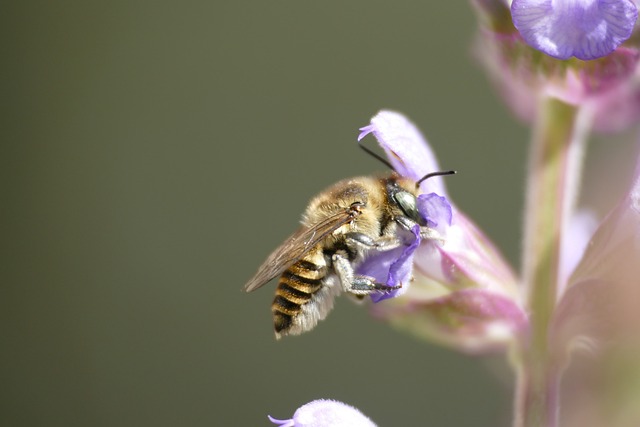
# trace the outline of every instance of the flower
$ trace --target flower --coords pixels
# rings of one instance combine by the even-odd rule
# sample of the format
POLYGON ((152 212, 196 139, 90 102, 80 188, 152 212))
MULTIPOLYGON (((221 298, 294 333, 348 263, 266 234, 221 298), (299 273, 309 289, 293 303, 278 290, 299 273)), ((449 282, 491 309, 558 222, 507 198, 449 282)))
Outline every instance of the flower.
POLYGON ((413 268, 413 260, 415 251, 421 243, 420 230, 419 226, 415 226, 411 231, 410 239, 406 242, 406 246, 387 251, 376 253, 369 255, 357 269, 358 274, 375 278, 377 282, 383 283, 393 287, 401 285, 400 288, 384 293, 375 293, 370 296, 373 302, 379 302, 386 299, 393 298, 403 294, 408 290, 413 268))
POLYGON ((568 278, 564 292, 560 295, 550 329, 551 355, 554 364, 566 369, 563 380, 566 397, 563 406, 567 419, 565 426, 638 425, 640 418, 637 402, 640 391, 640 342, 638 301, 640 301, 640 231, 640 159, 630 189, 614 209, 606 216, 593 234, 579 262, 568 278))
POLYGON ((634 180, 629 191, 618 205, 604 219, 591 238, 581 259, 570 276, 557 307, 553 329, 558 351, 566 350, 566 344, 573 340, 587 338, 599 347, 620 339, 632 339, 640 341, 637 326, 640 322, 640 311, 637 307, 640 296, 640 254, 640 158, 634 180))
POLYGON ((620 132, 640 120, 640 35, 633 32, 637 16, 637 7, 633 0, 513 0, 510 8, 500 0, 472 0, 480 20, 480 28, 474 50, 478 59, 488 72, 489 76, 513 113, 528 124, 535 121, 541 100, 548 96, 553 96, 571 105, 584 106, 592 111, 592 129, 601 133, 620 132))
POLYGON ((319 399, 306 404, 297 409, 292 419, 285 420, 281 420, 268 416, 269 420, 280 427, 375 427, 376 425, 367 417, 355 408, 339 401, 332 400, 319 399))
MULTIPOLYGON (((370 125, 360 128, 359 141, 372 132, 381 141, 389 141, 396 150, 389 157, 394 170, 402 176, 417 182, 429 172, 436 172, 437 164, 433 155, 426 144, 413 144, 412 142, 420 138, 419 131, 409 122, 400 115, 389 111, 383 111, 373 118, 370 125), (423 164, 417 163, 422 160, 427 162, 423 164)), ((377 302, 404 294, 408 290, 413 268, 415 251, 421 246, 422 240, 419 227, 415 226, 407 237, 406 246, 369 256, 358 269, 359 273, 376 278, 379 281, 391 286, 404 285, 398 289, 382 294, 372 294, 372 301, 377 302)), ((418 211, 429 227, 437 231, 439 236, 444 236, 451 223, 452 210, 446 197, 438 195, 446 193, 441 178, 432 178, 421 183, 421 191, 432 191, 427 194, 419 195, 417 201, 418 211)), ((432 245, 427 240, 424 245, 432 245)))
POLYGON ((622 43, 630 37, 638 15, 636 5, 630 0, 513 0, 511 7, 513 22, 527 44, 553 57, 560 59, 567 59, 573 56, 582 60, 590 60, 606 56, 611 53, 622 43))
MULTIPOLYGON (((473 223, 450 202, 441 176, 421 182, 420 190, 424 193, 418 196, 418 207, 421 214, 442 238, 442 242, 420 239, 419 230, 413 230, 413 241, 391 257, 386 253, 370 257, 359 268, 359 273, 381 278, 387 272, 390 281, 394 279, 394 269, 401 272, 395 276, 414 277, 409 287, 405 286, 390 301, 373 306, 374 315, 410 329, 419 334, 470 351, 478 351, 505 344, 526 326, 526 316, 520 307, 515 276, 495 247, 477 228, 473 223)), ((401 114, 390 111, 381 111, 371 119, 371 124, 361 129, 360 139, 371 132, 377 138, 394 168, 400 175, 417 181, 428 173, 440 170, 435 156, 416 127, 401 114)))
POLYGON ((582 106, 591 110, 593 118, 593 130, 602 133, 619 132, 638 122, 640 118, 640 51, 634 47, 619 47, 607 56, 588 62, 574 60, 564 61, 544 55, 527 45, 518 33, 495 32, 484 29, 479 33, 474 50, 478 59, 487 71, 491 80, 512 112, 524 122, 531 123, 535 121, 541 99, 552 96, 571 105, 582 106))

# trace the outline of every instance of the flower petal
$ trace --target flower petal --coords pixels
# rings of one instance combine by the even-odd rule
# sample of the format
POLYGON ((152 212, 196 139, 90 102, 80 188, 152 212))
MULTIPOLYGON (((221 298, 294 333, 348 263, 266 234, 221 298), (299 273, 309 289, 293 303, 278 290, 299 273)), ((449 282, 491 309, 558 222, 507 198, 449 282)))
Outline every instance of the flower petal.
POLYGON ((511 8, 513 23, 527 43, 531 46, 555 58, 567 59, 572 56, 585 61, 605 56, 614 51, 619 45, 630 37, 638 15, 636 6, 632 0, 513 0, 511 8))
POLYGON ((297 409, 292 419, 288 420, 279 420, 269 416, 270 421, 282 427, 375 427, 375 424, 368 418, 355 408, 341 402, 332 400, 319 399, 306 404, 297 409))
POLYGON ((455 292, 439 298, 422 300, 412 297, 413 287, 408 294, 387 304, 375 306, 373 313, 378 317, 390 320, 394 325, 408 329, 419 336, 425 337, 465 351, 475 353, 502 348, 507 345, 527 327, 527 319, 525 313, 513 300, 502 295, 479 289, 471 289, 455 292))
POLYGON ((407 291, 412 276, 413 266, 413 255, 421 242, 419 226, 415 226, 412 231, 411 239, 406 246, 389 251, 381 252, 377 254, 370 254, 358 268, 357 273, 367 276, 373 277, 380 283, 384 283, 389 286, 401 286, 400 288, 389 292, 371 294, 372 301, 376 303, 386 299, 395 297, 401 295, 407 291))
POLYGON ((419 246, 421 242, 420 233, 420 228, 417 224, 412 230, 415 238, 409 246, 405 247, 401 255, 390 265, 388 279, 386 283, 389 286, 402 286, 401 288, 387 293, 372 296, 372 300, 376 302, 400 295, 408 290, 408 285, 411 278, 413 267, 413 256, 415 251, 419 246))
MULTIPOLYGON (((612 133, 622 131, 640 122, 640 83, 639 79, 630 78, 606 93, 594 100, 594 129, 604 133, 612 133)), ((616 53, 626 53, 626 64, 638 63, 639 52, 635 51, 618 49, 616 53)), ((626 69, 628 65, 624 64, 618 68, 626 69)))
MULTIPOLYGON (((469 287, 479 287, 515 297, 517 293, 515 285, 516 279, 509 267, 489 240, 460 212, 447 200, 445 187, 440 176, 422 182, 421 191, 425 193, 418 196, 418 208, 424 219, 443 236, 444 244, 437 244, 432 240, 423 242, 416 250, 415 264, 426 277, 445 286, 451 290, 469 287)), ((388 111, 382 111, 373 117, 369 126, 364 127, 360 138, 372 132, 388 155, 392 164, 401 175, 413 179, 418 179, 430 172, 436 171, 438 166, 434 155, 419 131, 409 120, 399 113, 388 111)), ((381 258, 371 258, 366 267, 372 271, 376 269, 375 263, 390 265, 392 261, 381 258)), ((380 275, 369 273, 381 281, 380 275)), ((380 257, 392 255, 388 253, 380 257)))
POLYGON ((640 425, 640 412, 637 405, 640 388, 640 328, 640 312, 638 306, 640 296, 640 158, 634 182, 630 191, 603 221, 592 238, 580 263, 569 280, 569 284, 557 307, 551 326, 551 349, 558 365, 569 366, 563 376, 563 388, 569 392, 563 404, 563 413, 569 414, 567 426, 640 425))
POLYGON ((561 299, 554 318, 553 329, 556 351, 561 354, 579 337, 587 337, 595 340, 599 344, 624 340, 640 343, 640 331, 637 327, 640 322, 640 311, 637 306, 640 298, 640 161, 639 160, 634 182, 631 189, 621 202, 602 222, 593 236, 581 261, 570 278, 568 287, 561 299))
POLYGON ((552 96, 572 105, 580 106, 584 105, 593 110, 593 129, 600 133, 619 132, 637 123, 640 119, 640 84, 636 77, 640 60, 640 53, 636 48, 618 47, 612 54, 594 61, 563 61, 544 55, 525 44, 521 37, 483 31, 477 35, 474 49, 476 57, 486 69, 494 85, 508 105, 511 112, 524 122, 531 123, 535 121, 541 96, 552 96))
POLYGON ((493 243, 465 216, 454 208, 451 226, 447 228, 444 244, 427 246, 423 245, 416 251, 415 260, 415 270, 431 280, 437 281, 451 290, 464 289, 470 287, 478 287, 515 298, 518 296, 517 280, 513 272, 493 243))
MULTIPOLYGON (((403 176, 416 181, 428 174, 439 170, 438 163, 434 154, 415 125, 400 113, 387 110, 383 110, 371 119, 370 125, 363 127, 358 138, 360 140, 370 133, 374 135, 386 153, 396 172, 403 176)), ((446 191, 441 177, 435 177, 425 181, 420 185, 423 193, 433 192, 446 197, 446 191)))
POLYGON ((269 420, 274 424, 278 425, 280 427, 295 427, 295 423, 293 419, 283 420, 277 419, 268 415, 269 420))
POLYGON ((567 283, 568 278, 580 261, 586 249, 590 239, 597 227, 597 219, 594 212, 582 210, 574 214, 572 219, 569 223, 566 233, 562 235, 561 244, 561 260, 559 276, 559 285, 558 294, 561 295, 567 283))
POLYGON ((437 230, 443 235, 445 235, 444 229, 452 224, 452 208, 446 198, 435 193, 431 193, 429 194, 423 194, 418 196, 417 203, 418 210, 429 227, 437 230))

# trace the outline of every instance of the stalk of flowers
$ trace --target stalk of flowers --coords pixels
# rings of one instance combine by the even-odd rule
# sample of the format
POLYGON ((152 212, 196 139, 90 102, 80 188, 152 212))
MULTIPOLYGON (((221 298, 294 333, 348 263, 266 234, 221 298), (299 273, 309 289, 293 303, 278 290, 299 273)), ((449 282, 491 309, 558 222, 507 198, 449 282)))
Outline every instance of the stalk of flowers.
MULTIPOLYGON (((515 420, 516 426, 557 425, 561 418, 564 425, 617 425, 618 418, 605 416, 602 401, 612 408, 611 398, 605 398, 602 387, 593 387, 589 403, 561 393, 560 382, 573 350, 588 348, 601 367, 624 347, 635 350, 622 353, 638 355, 639 334, 628 327, 639 319, 625 301, 637 300, 637 263, 640 229, 637 216, 637 180, 622 204, 609 214, 593 236, 587 228, 580 229, 575 203, 579 188, 583 153, 589 132, 620 131, 640 121, 640 100, 638 34, 634 34, 638 6, 631 0, 574 1, 514 0, 502 5, 510 8, 514 26, 483 26, 476 52, 509 106, 520 118, 534 124, 528 171, 523 252, 522 293, 529 316, 529 335, 521 338, 513 358, 517 373, 515 420), (574 402, 560 414, 561 400, 574 402), (585 255, 577 242, 590 241, 585 255), (624 227, 625 232, 612 236, 617 227, 624 227), (581 277, 586 269, 591 273, 588 279, 581 277)), ((477 2, 478 10, 487 13, 488 8, 477 2)), ((500 2, 490 2, 496 11, 500 2)), ((634 426, 640 420, 636 410, 634 426)))

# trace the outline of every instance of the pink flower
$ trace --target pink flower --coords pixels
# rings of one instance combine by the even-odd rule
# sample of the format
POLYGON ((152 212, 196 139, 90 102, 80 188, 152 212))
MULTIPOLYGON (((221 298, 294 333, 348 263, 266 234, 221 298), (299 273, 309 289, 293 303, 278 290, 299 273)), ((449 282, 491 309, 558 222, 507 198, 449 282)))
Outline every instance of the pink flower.
POLYGON ((566 369, 563 378, 563 393, 560 398, 563 416, 562 425, 573 427, 586 427, 639 425, 640 413, 637 403, 637 392, 640 379, 640 308, 640 160, 630 189, 623 198, 602 221, 592 236, 581 258, 569 276, 557 304, 550 328, 551 356, 552 363, 561 369, 566 369))
MULTIPOLYGON (((526 325, 526 317, 517 299, 516 279, 510 268, 494 246, 462 212, 450 203, 442 178, 433 178, 422 183, 421 189, 426 195, 418 197, 424 212, 434 212, 434 225, 443 237, 443 243, 424 242, 413 247, 414 280, 403 295, 372 307, 374 315, 410 329, 417 333, 468 351, 479 351, 505 345, 526 325)), ((365 133, 373 133, 386 153, 395 170, 404 176, 416 180, 430 172, 439 171, 439 166, 432 151, 416 127, 401 114, 389 111, 382 111, 372 118, 370 125, 363 128, 365 133)), ((372 258, 365 268, 372 268, 378 260, 372 258)))
POLYGON ((338 401, 319 399, 306 404, 298 408, 291 419, 281 420, 269 416, 270 421, 281 427, 377 427, 372 421, 355 408, 338 401))
POLYGON ((601 133, 622 131, 640 120, 640 55, 637 35, 633 36, 637 15, 637 4, 631 0, 512 0, 509 10, 507 0, 473 0, 482 23, 476 41, 475 50, 478 58, 488 72, 489 76, 513 113, 528 124, 536 120, 540 100, 550 95, 571 105, 587 107, 592 113, 592 129, 601 133))

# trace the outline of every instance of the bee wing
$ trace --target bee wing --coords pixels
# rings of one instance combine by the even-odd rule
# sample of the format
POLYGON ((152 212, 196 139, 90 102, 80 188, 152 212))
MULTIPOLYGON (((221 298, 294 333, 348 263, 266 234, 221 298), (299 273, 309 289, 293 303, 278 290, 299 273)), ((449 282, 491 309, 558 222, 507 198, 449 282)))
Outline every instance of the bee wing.
POLYGON ((281 244, 278 248, 274 250, 266 260, 259 268, 256 274, 248 281, 244 287, 245 292, 250 292, 262 286, 277 276, 283 273, 286 269, 292 265, 313 248, 325 237, 353 219, 355 214, 353 209, 346 209, 333 215, 310 227, 304 227, 295 232, 281 244))

